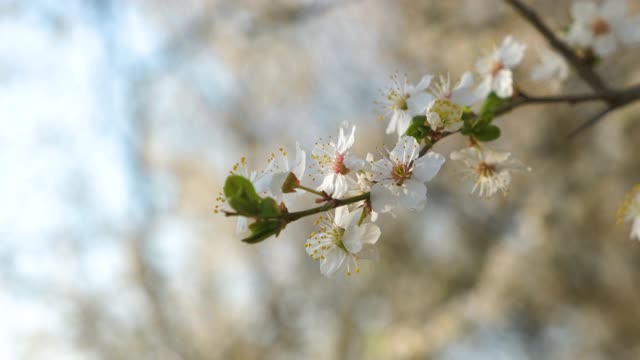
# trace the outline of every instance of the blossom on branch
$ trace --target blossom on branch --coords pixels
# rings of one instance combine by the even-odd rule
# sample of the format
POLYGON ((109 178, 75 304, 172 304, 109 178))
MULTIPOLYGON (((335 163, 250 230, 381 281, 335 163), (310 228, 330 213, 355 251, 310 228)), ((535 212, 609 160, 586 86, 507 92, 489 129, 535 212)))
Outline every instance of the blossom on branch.
POLYGON ((599 6, 592 2, 579 1, 574 3, 571 9, 571 14, 573 22, 567 36, 567 41, 571 46, 584 49, 592 49, 597 56, 605 57, 615 52, 619 43, 626 44, 630 44, 640 42, 640 22, 637 20, 632 20, 626 17, 627 7, 627 2, 624 0, 607 0, 599 6))
POLYGON ((473 75, 469 72, 465 72, 460 80, 452 90, 450 76, 448 73, 446 78, 441 76, 438 82, 434 83, 430 89, 430 93, 434 96, 426 111, 427 121, 433 131, 440 131, 455 132, 461 128, 463 124, 462 120, 463 108, 471 105, 477 101, 477 97, 472 88, 474 80, 473 75))
POLYGON ((476 65, 477 71, 484 77, 477 90, 478 96, 485 97, 492 91, 502 98, 508 98, 513 96, 513 78, 512 69, 519 65, 523 58, 527 46, 522 43, 514 40, 512 36, 507 36, 503 41, 500 47, 495 50, 492 54, 477 61, 476 65))
POLYGON ((463 171, 467 177, 471 178, 474 184, 471 193, 478 191, 478 195, 482 197, 490 197, 500 190, 506 196, 511 182, 511 176, 510 171, 530 171, 530 168, 524 165, 518 160, 512 157, 510 153, 506 152, 500 152, 473 146, 449 154, 451 159, 460 161, 464 164, 463 171))
POLYGON ((344 129, 340 128, 339 136, 337 143, 331 141, 326 144, 316 144, 312 152, 312 158, 315 162, 316 168, 316 172, 315 176, 321 177, 322 181, 317 190, 326 192, 335 198, 339 198, 346 194, 349 189, 349 183, 355 181, 347 176, 353 171, 360 169, 365 165, 363 160, 351 154, 350 150, 354 143, 356 126, 353 126, 349 136, 345 136, 344 129))
POLYGON ((426 202, 427 189, 424 183, 436 176, 445 160, 443 156, 434 152, 430 152, 419 158, 419 145, 414 137, 405 136, 400 138, 395 148, 388 154, 388 158, 381 159, 372 163, 373 180, 375 184, 371 189, 371 204, 374 211, 382 213, 389 212, 396 208, 422 209, 426 202))
POLYGON ((304 246, 308 254, 315 260, 320 260, 320 272, 326 276, 330 276, 346 265, 346 275, 351 275, 353 271, 360 272, 358 259, 365 259, 378 260, 378 254, 375 245, 381 234, 379 227, 372 223, 360 224, 361 211, 349 212, 348 207, 344 206, 336 209, 333 217, 329 214, 320 217, 316 223, 321 226, 317 233, 312 233, 304 246))
POLYGON ((426 91, 429 87, 432 79, 432 75, 424 75, 417 85, 412 85, 408 83, 406 76, 401 81, 397 73, 391 76, 391 84, 386 90, 382 92, 382 102, 375 102, 383 107, 385 114, 380 118, 391 118, 386 130, 387 134, 397 133, 399 137, 403 136, 409 125, 413 116, 422 111, 430 99, 427 95, 426 91), (422 108, 417 107, 422 106, 422 108))
POLYGON ((564 57, 553 51, 547 48, 539 52, 539 55, 541 62, 534 67, 531 72, 530 75, 531 80, 538 81, 548 81, 552 80, 563 81, 569 76, 569 67, 564 57))

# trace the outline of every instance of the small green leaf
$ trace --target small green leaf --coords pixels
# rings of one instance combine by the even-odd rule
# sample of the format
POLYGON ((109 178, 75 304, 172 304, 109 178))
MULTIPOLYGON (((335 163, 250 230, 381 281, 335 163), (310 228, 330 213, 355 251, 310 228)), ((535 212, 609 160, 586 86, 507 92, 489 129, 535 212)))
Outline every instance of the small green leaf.
POLYGON ((282 222, 279 220, 259 220, 249 225, 249 229, 251 230, 251 235, 241 241, 252 244, 258 243, 265 240, 273 235, 277 236, 284 227, 282 222))
POLYGON ((496 109, 510 100, 508 99, 503 99, 499 97, 492 91, 487 97, 484 102, 481 108, 478 116, 472 127, 477 129, 481 129, 490 124, 494 120, 496 109))
POLYGON ((273 198, 268 197, 263 199, 262 200, 260 204, 260 213, 257 215, 260 217, 272 217, 280 215, 280 209, 276 202, 273 198))
POLYGON ((256 215, 260 213, 260 206, 262 199, 256 192, 251 182, 247 179, 238 175, 230 175, 227 179, 224 186, 224 193, 229 205, 241 215, 256 215))
POLYGON ((411 136, 415 138, 415 139, 419 141, 423 139, 432 132, 430 128, 425 125, 426 121, 426 115, 418 115, 413 117, 410 125, 405 133, 407 136, 411 136))
POLYGON ((501 134, 501 130, 497 126, 493 125, 488 125, 474 132, 473 137, 478 140, 483 142, 487 142, 495 140, 499 138, 501 134))

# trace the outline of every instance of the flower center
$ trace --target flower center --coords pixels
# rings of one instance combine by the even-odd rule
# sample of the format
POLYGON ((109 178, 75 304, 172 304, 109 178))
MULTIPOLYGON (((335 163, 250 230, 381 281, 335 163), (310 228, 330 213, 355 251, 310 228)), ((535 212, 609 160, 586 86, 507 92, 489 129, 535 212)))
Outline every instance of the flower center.
POLYGON ((487 178, 492 176, 495 172, 496 170, 494 165, 487 164, 486 162, 481 162, 478 166, 476 170, 479 176, 487 178))
POLYGON ((504 68, 504 66, 501 61, 495 61, 492 65, 490 69, 490 71, 491 75, 495 76, 498 72, 504 68))
POLYGON ((391 176, 394 181, 396 185, 402 185, 404 182, 412 177, 412 170, 409 164, 398 163, 392 168, 391 172, 391 176))
POLYGON ((343 154, 337 154, 334 160, 333 167, 334 174, 338 174, 345 175, 349 173, 351 171, 344 164, 345 155, 343 154))
POLYGON ((399 93, 395 91, 390 91, 392 92, 388 95, 388 99, 392 104, 392 108, 396 110, 408 110, 408 105, 407 101, 411 95, 407 94, 399 94, 399 93))
POLYGON ((610 26, 608 22, 601 18, 600 18, 595 21, 591 25, 593 33, 597 36, 607 35, 610 31, 610 26))
POLYGON ((334 227, 331 231, 329 235, 331 236, 333 244, 346 252, 348 252, 342 240, 345 232, 345 229, 340 227, 334 227))

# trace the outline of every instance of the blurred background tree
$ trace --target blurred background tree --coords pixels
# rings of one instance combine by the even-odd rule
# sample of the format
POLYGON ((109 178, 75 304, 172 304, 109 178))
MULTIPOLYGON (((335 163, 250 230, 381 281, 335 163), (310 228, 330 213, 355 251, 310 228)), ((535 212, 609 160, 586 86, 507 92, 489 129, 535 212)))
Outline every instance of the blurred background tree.
MULTIPOLYGON (((596 107, 560 105, 520 108, 500 120, 504 135, 495 146, 515 151, 534 171, 516 178, 509 196, 483 200, 474 199, 449 163, 430 188, 427 210, 382 220, 381 262, 365 265, 358 277, 325 279, 302 249, 311 223, 294 223, 284 236, 252 247, 242 243, 234 236, 234 222, 211 213, 229 168, 243 155, 259 167, 278 146, 292 148, 297 140, 308 148, 320 137, 331 136, 344 120, 358 125, 357 153, 395 142, 394 135, 386 138, 373 101, 396 69, 416 79, 425 72, 451 72, 454 78, 473 67, 475 60, 510 32, 529 45, 528 55, 517 76, 522 86, 537 94, 585 91, 585 85, 575 77, 559 85, 529 82, 527 72, 537 62, 536 51, 546 46, 539 34, 499 0, 408 1, 213 0, 83 1, 5 1, 0 3, 0 53, 1 164, 0 267, 0 358, 209 359, 539 359, 634 359, 639 357, 640 245, 629 240, 627 226, 615 226, 616 206, 640 176, 638 105, 622 109, 569 142, 564 136, 594 112, 596 107)), ((597 66, 607 82, 620 87, 639 83, 638 49, 627 49, 597 66)), ((567 26, 570 1, 529 1, 557 31, 567 26)), ((464 138, 451 137, 436 145, 445 154, 464 145, 464 138)))

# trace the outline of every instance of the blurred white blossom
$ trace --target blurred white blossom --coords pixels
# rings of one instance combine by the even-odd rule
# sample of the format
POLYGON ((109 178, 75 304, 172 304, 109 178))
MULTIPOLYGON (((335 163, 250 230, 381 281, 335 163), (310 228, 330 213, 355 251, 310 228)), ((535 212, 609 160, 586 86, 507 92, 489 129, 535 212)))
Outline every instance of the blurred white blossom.
POLYGON ((500 190, 506 195, 511 182, 511 171, 516 171, 531 170, 518 160, 512 157, 510 153, 506 152, 500 152, 474 146, 450 153, 451 160, 459 160, 464 164, 463 171, 472 179, 474 184, 471 193, 478 191, 478 195, 484 197, 490 197, 500 190))
POLYGON ((496 49, 493 53, 477 61, 476 64, 477 71, 484 77, 477 90, 478 96, 485 97, 492 91, 502 98, 507 98, 513 96, 513 76, 512 71, 522 60, 527 46, 522 43, 514 40, 512 36, 507 36, 503 41, 500 47, 496 49))
POLYGON ((569 44, 575 47, 588 49, 591 48, 597 56, 604 57, 610 55, 616 51, 619 43, 630 44, 640 42, 640 23, 637 18, 634 20, 627 18, 627 0, 608 0, 603 2, 600 6, 593 2, 581 1, 573 3, 571 10, 571 14, 573 22, 567 36, 567 40, 569 44))

